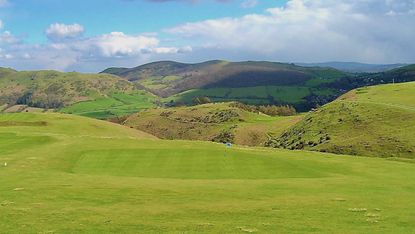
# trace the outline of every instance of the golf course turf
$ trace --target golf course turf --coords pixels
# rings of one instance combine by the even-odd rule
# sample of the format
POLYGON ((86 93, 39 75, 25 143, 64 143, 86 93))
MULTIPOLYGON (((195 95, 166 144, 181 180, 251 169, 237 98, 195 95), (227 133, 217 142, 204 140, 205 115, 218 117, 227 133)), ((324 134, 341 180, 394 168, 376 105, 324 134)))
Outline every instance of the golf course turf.
POLYGON ((18 113, 0 115, 0 233, 7 233, 187 233, 400 233, 411 233, 415 227, 415 184, 414 163, 406 159, 389 159, 334 155, 315 152, 239 147, 228 148, 220 144, 193 141, 164 141, 132 129, 102 121, 62 114, 51 114, 18 113))

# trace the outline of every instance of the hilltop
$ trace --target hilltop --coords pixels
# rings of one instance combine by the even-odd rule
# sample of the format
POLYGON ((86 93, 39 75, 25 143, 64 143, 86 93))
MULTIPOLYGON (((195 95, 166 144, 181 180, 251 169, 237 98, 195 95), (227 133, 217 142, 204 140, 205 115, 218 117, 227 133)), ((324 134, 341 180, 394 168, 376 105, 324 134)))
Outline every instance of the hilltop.
POLYGON ((261 146, 269 137, 278 135, 301 119, 301 115, 289 116, 280 116, 272 117, 262 113, 248 111, 240 108, 234 103, 217 103, 213 104, 208 104, 186 107, 149 109, 130 116, 122 124, 132 127, 151 134, 163 139, 175 140, 179 139, 212 141, 225 143, 229 142, 241 145, 257 146, 261 146))
POLYGON ((137 81, 145 87, 162 96, 167 97, 187 90, 203 88, 235 88, 265 86, 287 86, 303 84, 313 79, 335 79, 346 75, 342 72, 328 68, 307 68, 289 64, 269 62, 264 61, 260 62, 249 61, 243 62, 232 62, 216 60, 193 64, 188 64, 169 61, 156 62, 128 69, 124 68, 110 68, 101 72, 117 75, 125 78, 131 81, 137 81))
POLYGON ((304 119, 278 137, 268 142, 269 146, 279 147, 291 149, 302 149, 343 154, 388 157, 402 157, 415 158, 415 91, 415 82, 375 86, 356 89, 344 95, 334 102, 326 105, 320 109, 305 116, 304 119))

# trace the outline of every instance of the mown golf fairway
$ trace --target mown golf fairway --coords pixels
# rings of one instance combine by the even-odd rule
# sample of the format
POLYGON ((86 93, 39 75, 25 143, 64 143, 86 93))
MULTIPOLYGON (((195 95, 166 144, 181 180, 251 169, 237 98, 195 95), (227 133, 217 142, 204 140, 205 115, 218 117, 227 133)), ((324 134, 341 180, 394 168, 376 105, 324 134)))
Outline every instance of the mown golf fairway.
POLYGON ((412 233, 415 229, 415 164, 405 159, 398 160, 344 156, 317 153, 256 148, 226 147, 219 144, 183 141, 161 141, 144 133, 101 121, 60 114, 21 114, 0 115, 0 233, 158 233, 162 232, 181 233, 303 233, 412 233))

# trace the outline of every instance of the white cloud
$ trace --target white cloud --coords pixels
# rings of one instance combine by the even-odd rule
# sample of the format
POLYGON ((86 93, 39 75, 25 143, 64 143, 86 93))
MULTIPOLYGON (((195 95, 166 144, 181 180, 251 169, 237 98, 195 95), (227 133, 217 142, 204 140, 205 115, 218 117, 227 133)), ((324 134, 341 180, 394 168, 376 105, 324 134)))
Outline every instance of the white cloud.
POLYGON ((3 29, 4 28, 4 24, 2 20, 0 20, 0 29, 3 29))
POLYGON ((152 57, 163 56, 172 56, 191 52, 191 47, 182 47, 162 46, 160 41, 155 34, 135 35, 128 35, 122 32, 113 32, 92 37, 75 37, 70 40, 54 40, 44 44, 35 44, 35 45, 19 43, 11 44, 13 36, 10 32, 4 32, 0 37, 0 42, 5 45, 8 42, 0 56, 0 61, 3 62, 2 66, 8 66, 20 69, 45 69, 89 71, 97 72, 109 66, 135 66, 142 63, 150 61, 152 57), (13 55, 6 57, 6 54, 13 55), (24 59, 24 64, 20 61, 24 59))
POLYGON ((415 38, 415 32, 414 28, 415 15, 410 13, 415 9, 415 2, 411 0, 290 0, 285 6, 269 9, 264 14, 252 14, 237 18, 224 18, 184 24, 167 30, 167 32, 174 34, 181 38, 194 41, 201 47, 207 47, 223 53, 218 55, 226 56, 229 51, 238 51, 241 59, 269 59, 285 61, 315 61, 344 60, 370 62, 388 62, 415 61, 415 46, 413 42, 415 38), (391 15, 391 10, 397 14, 391 15))
POLYGON ((0 45, 11 44, 15 44, 20 42, 20 40, 13 35, 10 31, 5 31, 0 33, 0 45))
POLYGON ((101 55, 105 57, 122 56, 131 56, 135 55, 140 54, 142 50, 155 47, 159 44, 159 40, 155 37, 137 36, 133 36, 127 35, 121 32, 111 32, 113 33, 102 35, 97 37, 91 38, 81 43, 81 46, 85 46, 90 47, 90 49, 95 47, 101 55))
POLYGON ((83 25, 75 24, 68 25, 64 24, 56 23, 55 24, 51 24, 46 30, 46 34, 48 38, 54 41, 56 41, 73 38, 79 37, 84 31, 83 25))

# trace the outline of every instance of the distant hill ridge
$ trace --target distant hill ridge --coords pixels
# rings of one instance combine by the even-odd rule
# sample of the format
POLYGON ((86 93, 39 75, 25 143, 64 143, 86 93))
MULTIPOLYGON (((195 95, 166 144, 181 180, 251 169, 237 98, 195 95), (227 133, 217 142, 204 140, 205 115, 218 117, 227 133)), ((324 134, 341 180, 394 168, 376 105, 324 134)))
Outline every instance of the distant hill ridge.
POLYGON ((403 67, 409 65, 400 63, 396 64, 371 64, 352 62, 326 62, 324 63, 295 63, 300 66, 311 67, 329 67, 337 69, 346 72, 361 73, 365 72, 372 73, 383 72, 397 68, 403 67))

